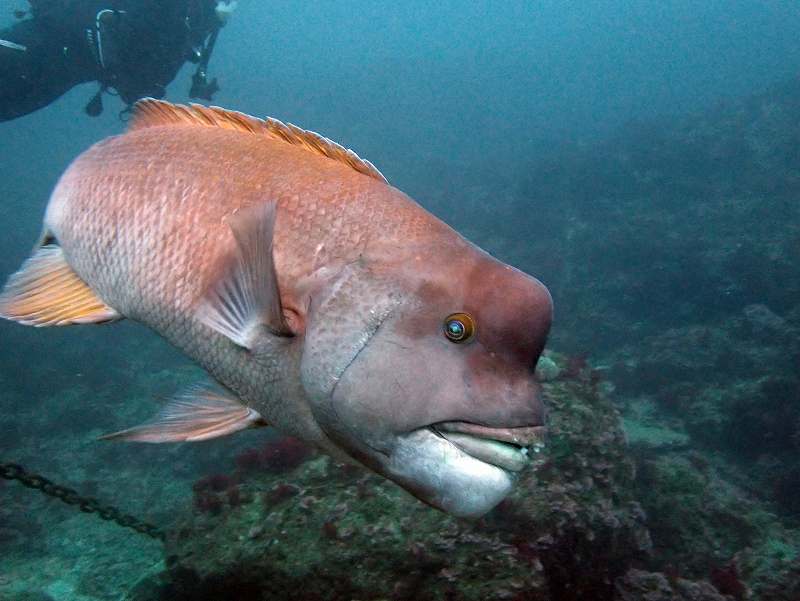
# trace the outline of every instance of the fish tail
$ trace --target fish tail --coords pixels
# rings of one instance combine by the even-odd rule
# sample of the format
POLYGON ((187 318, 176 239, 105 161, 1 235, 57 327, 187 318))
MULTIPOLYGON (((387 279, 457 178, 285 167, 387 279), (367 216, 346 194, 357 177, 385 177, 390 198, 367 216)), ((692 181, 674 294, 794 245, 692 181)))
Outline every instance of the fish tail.
POLYGON ((0 318, 38 327, 90 323, 102 323, 122 318, 118 312, 104 303, 95 293, 74 271, 67 262, 62 248, 54 244, 45 244, 34 251, 18 271, 10 276, 0 295, 0 318))

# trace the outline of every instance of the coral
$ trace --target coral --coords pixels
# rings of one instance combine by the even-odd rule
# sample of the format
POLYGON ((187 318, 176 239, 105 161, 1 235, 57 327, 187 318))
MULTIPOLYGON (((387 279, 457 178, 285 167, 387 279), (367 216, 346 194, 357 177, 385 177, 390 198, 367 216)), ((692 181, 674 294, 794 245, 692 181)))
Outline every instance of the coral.
POLYGON ((194 493, 194 506, 198 511, 215 515, 220 513, 223 509, 224 505, 223 501, 221 497, 208 491, 194 493))
POLYGON ((232 508, 237 507, 242 504, 242 496, 236 479, 226 474, 214 474, 199 479, 193 486, 193 502, 195 509, 202 513, 217 515, 223 511, 226 505, 232 508))
POLYGON ((335 540, 339 538, 339 531, 335 521, 331 520, 323 523, 322 529, 322 533, 324 537, 328 539, 335 540))
POLYGON ((725 595, 729 595, 738 601, 741 601, 746 598, 747 588, 740 578, 737 568, 734 562, 732 562, 720 567, 713 567, 709 575, 709 579, 719 592, 725 595))
POLYGON ((266 508, 280 503, 285 500, 300 494, 300 488, 292 484, 278 483, 267 493, 263 497, 266 508))
MULTIPOLYGON (((236 509, 252 500, 250 493, 243 491, 240 484, 246 474, 259 473, 284 474, 296 468, 313 455, 312 450, 306 445, 291 437, 282 437, 276 440, 268 441, 258 448, 247 449, 235 456, 234 460, 237 470, 230 474, 216 473, 202 477, 193 484, 193 507, 201 514, 216 516, 224 513, 226 509, 236 509)), ((270 507, 298 494, 301 490, 292 484, 280 483, 275 485, 269 493, 263 495, 263 503, 265 507, 270 507)))
POLYGON ((226 495, 227 501, 229 506, 233 508, 238 507, 243 503, 243 497, 240 488, 237 486, 232 486, 226 490, 226 495))
POLYGON ((210 491, 217 492, 222 492, 235 485, 235 481, 231 476, 224 474, 213 474, 199 479, 193 486, 193 491, 198 492, 210 491))
POLYGON ((268 443, 262 448, 262 455, 265 466, 277 472, 283 472, 291 470, 298 466, 310 457, 311 453, 310 447, 293 438, 285 437, 277 441, 268 443))
POLYGON ((255 470, 260 469, 263 465, 263 460, 261 450, 256 448, 250 448, 252 449, 247 449, 235 457, 235 462, 238 467, 243 470, 255 470))
POLYGON ((264 470, 279 473, 287 472, 297 467, 312 455, 312 451, 309 446, 292 437, 283 437, 276 440, 267 441, 261 448, 246 450, 236 457, 236 466, 245 471, 251 471, 264 470))

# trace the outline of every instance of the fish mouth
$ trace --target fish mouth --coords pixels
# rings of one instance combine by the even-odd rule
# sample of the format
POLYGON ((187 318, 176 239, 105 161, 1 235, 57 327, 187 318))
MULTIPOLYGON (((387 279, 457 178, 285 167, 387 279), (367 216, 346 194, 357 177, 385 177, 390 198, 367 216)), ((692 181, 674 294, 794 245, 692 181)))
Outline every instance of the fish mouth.
POLYGON ((433 433, 445 439, 465 453, 479 460, 512 472, 522 471, 529 463, 531 453, 539 453, 544 447, 547 429, 544 425, 504 428, 492 428, 467 422, 452 421, 434 424, 428 427, 433 433))

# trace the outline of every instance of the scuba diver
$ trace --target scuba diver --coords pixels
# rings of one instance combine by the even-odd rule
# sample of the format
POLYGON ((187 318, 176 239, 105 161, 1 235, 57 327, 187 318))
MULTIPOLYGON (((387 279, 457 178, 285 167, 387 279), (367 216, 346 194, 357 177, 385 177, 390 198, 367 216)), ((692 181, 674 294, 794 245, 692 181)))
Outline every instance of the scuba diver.
POLYGON ((0 32, 0 121, 11 120, 48 105, 76 85, 96 80, 100 88, 85 107, 86 113, 95 117, 103 111, 102 94, 117 94, 127 106, 121 114, 129 111, 134 101, 147 96, 159 98, 165 96, 165 89, 186 61, 197 64, 190 91, 190 97, 210 100, 218 88, 216 78, 208 81, 206 71, 219 31, 236 7, 236 0, 29 0, 30 10, 14 12, 19 22, 0 32))

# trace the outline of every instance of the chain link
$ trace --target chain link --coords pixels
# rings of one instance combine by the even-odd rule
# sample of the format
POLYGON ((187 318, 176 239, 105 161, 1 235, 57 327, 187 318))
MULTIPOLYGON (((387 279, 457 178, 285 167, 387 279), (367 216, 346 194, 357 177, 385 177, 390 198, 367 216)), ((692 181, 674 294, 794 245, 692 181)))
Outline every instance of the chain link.
POLYGON ((41 475, 29 473, 20 465, 13 463, 0 463, 0 477, 7 480, 15 480, 27 487, 40 491, 44 494, 56 498, 69 505, 77 505, 80 510, 85 513, 93 513, 104 520, 114 522, 120 526, 132 529, 140 533, 163 542, 165 538, 164 532, 154 525, 144 522, 109 505, 104 505, 94 498, 83 496, 73 489, 56 484, 41 475))

